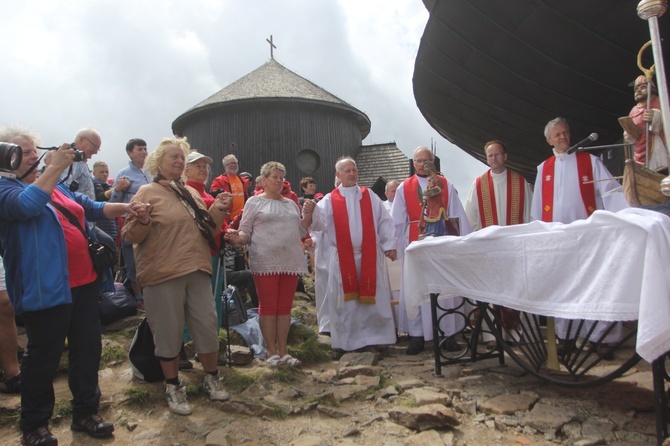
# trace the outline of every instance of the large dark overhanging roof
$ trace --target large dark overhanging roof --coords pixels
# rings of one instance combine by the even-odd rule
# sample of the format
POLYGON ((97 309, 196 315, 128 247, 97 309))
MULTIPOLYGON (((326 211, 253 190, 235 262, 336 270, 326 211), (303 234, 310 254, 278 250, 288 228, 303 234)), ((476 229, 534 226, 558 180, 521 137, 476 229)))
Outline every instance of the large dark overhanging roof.
MULTIPOLYGON (((508 147, 510 166, 533 181, 537 165, 551 153, 543 135, 544 124, 555 117, 563 116, 570 122, 573 144, 595 131, 600 135, 598 145, 618 142, 623 134, 616 118, 628 114, 634 103, 630 82, 640 74, 636 61, 638 49, 650 39, 648 22, 639 18, 636 12, 636 0, 426 0, 430 15, 417 55, 413 80, 415 99, 420 110, 429 123, 444 137, 468 153, 483 161, 483 144, 490 139, 502 139, 508 147)), ((670 23, 666 15, 658 21, 667 51, 670 23)), ((649 67, 653 62, 650 48, 645 54, 644 66, 649 67)))

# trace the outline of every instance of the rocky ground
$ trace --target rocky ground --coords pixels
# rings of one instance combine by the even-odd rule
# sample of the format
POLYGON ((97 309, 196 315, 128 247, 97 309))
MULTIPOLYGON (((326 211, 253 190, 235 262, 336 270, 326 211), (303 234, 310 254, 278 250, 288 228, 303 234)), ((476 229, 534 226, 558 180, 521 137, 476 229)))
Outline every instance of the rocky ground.
MULTIPOLYGON (((109 353, 100 371, 100 384, 103 394, 101 414, 116 425, 114 439, 97 440, 69 430, 67 377, 62 372, 56 381, 57 407, 52 428, 61 445, 288 445, 536 445, 549 444, 572 445, 656 445, 651 374, 649 363, 641 362, 620 379, 590 389, 571 389, 546 384, 527 374, 509 360, 502 366, 494 359, 443 367, 443 377, 434 377, 434 364, 430 350, 414 357, 404 355, 406 342, 390 347, 381 361, 371 353, 347 354, 339 359, 305 365, 299 370, 286 367, 272 368, 257 360, 245 366, 222 367, 225 384, 232 396, 229 402, 210 402, 199 389, 202 373, 197 362, 194 369, 183 373, 183 379, 189 383, 189 400, 193 407, 193 415, 185 417, 169 413, 163 395, 164 387, 161 383, 149 384, 133 379, 129 363, 122 357, 138 320, 132 317, 106 333, 104 351, 109 353)), ((16 396, 0 395, 0 444, 20 445, 17 417, 20 399, 16 396)), ((617 352, 617 359, 594 373, 602 373, 630 355, 631 351, 617 352)), ((310 312, 302 308, 301 316, 311 321, 310 312)))

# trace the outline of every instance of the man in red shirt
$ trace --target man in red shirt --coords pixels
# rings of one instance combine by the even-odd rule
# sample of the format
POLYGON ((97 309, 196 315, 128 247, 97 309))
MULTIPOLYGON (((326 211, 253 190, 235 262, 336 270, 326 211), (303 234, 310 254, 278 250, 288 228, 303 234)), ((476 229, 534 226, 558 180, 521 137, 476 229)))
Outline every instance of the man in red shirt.
POLYGON ((222 160, 224 169, 224 173, 213 180, 211 188, 211 195, 216 196, 219 192, 224 191, 231 193, 233 196, 233 204, 230 210, 228 221, 232 221, 237 215, 241 213, 245 203, 248 198, 248 180, 237 174, 239 170, 239 166, 237 158, 233 154, 225 156, 222 160))

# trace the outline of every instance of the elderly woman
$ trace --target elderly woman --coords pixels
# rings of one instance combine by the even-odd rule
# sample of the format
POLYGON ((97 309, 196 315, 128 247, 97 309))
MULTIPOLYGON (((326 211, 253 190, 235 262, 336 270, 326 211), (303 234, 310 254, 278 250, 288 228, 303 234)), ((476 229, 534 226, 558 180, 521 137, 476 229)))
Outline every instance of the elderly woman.
POLYGON ((306 264, 301 246, 301 240, 311 222, 314 202, 309 200, 304 203, 302 220, 298 206, 294 201, 283 197, 281 193, 284 185, 285 167, 277 162, 270 162, 262 165, 261 172, 265 188, 263 192, 249 199, 245 205, 239 231, 230 231, 226 238, 233 243, 249 244, 249 252, 251 269, 259 298, 259 324, 268 349, 267 363, 272 366, 281 365, 299 366, 301 361, 288 355, 287 342, 290 325, 290 313, 299 275, 307 272, 306 264))
POLYGON ((27 337, 27 348, 21 364, 21 417, 22 443, 26 445, 57 445, 57 440, 48 427, 55 403, 53 383, 67 337, 68 345, 68 381, 72 395, 72 430, 85 432, 96 438, 111 437, 114 425, 105 421, 97 414, 101 395, 98 383, 98 374, 101 351, 101 327, 99 317, 99 291, 97 277, 88 250, 88 239, 83 233, 87 218, 94 220, 117 217, 125 213, 142 217, 147 207, 141 203, 130 204, 94 202, 87 197, 57 186, 60 174, 73 163, 74 151, 67 143, 52 153, 51 162, 40 176, 36 178, 39 161, 36 149, 38 137, 34 132, 16 127, 0 128, 0 139, 21 146, 22 162, 15 172, 17 179, 0 178, 0 240, 5 250, 6 286, 14 310, 24 320, 27 337))
MULTIPOLYGON (((188 155, 186 161, 186 165, 183 176, 186 184, 196 190, 208 208, 215 202, 215 198, 207 192, 206 185, 209 175, 209 165, 214 161, 209 157, 192 149, 188 155)), ((217 270, 218 260, 218 254, 219 250, 212 250, 212 260, 213 270, 217 272, 212 277, 212 286, 217 316, 217 333, 221 326, 222 308, 222 301, 217 297, 221 295, 222 288, 221 271, 217 270)), ((183 349, 180 353, 180 367, 188 369, 192 367, 192 363, 185 364, 188 360, 183 349)), ((232 203, 232 195, 227 192, 223 191, 221 199, 228 198, 232 203)), ((221 230, 224 234, 228 227, 224 219, 221 230)), ((215 236, 215 242, 218 249, 220 244, 220 236, 215 236)), ((187 340, 191 337, 185 329, 184 339, 187 340)))
POLYGON ((179 359, 184 323, 188 328, 205 372, 204 387, 211 400, 224 401, 229 397, 218 378, 217 359, 219 346, 217 335, 216 313, 210 282, 212 272, 210 247, 215 248, 214 237, 220 229, 224 214, 231 204, 230 198, 224 195, 217 197, 208 209, 197 191, 183 184, 181 178, 190 147, 184 139, 165 138, 146 160, 146 168, 154 181, 141 187, 132 200, 148 203, 150 211, 146 216, 127 218, 122 232, 125 239, 133 243, 139 283, 142 287, 147 317, 152 330, 156 349, 166 381, 166 394, 170 412, 189 416, 191 408, 186 398, 185 388, 178 379, 179 359))

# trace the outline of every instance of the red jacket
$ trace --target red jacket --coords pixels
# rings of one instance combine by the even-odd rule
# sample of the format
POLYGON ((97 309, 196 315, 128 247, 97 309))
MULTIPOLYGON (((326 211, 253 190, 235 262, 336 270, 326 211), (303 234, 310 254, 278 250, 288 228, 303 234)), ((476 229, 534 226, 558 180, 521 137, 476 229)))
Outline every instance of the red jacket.
MULTIPOLYGON (((210 194, 215 195, 222 189, 227 192, 231 193, 231 189, 227 174, 222 174, 214 179, 210 188, 210 194)), ((249 184, 249 180, 244 177, 237 175, 242 182, 244 190, 244 195, 245 201, 249 198, 248 194, 249 184)))

